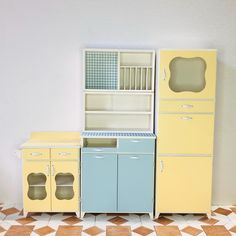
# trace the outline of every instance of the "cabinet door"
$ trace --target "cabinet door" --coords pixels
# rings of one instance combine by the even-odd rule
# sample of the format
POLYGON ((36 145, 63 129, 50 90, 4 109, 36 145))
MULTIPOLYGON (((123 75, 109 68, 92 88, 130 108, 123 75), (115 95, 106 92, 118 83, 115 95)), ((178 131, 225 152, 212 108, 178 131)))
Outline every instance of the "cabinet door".
POLYGON ((56 161, 52 161, 51 164, 51 170, 52 194, 51 192, 52 198, 52 211, 62 212, 66 212, 79 211, 79 166, 78 161, 67 161, 60 160, 56 161))
POLYGON ((212 186, 211 182, 212 176, 212 157, 159 157, 157 163, 157 183, 156 187, 157 191, 156 198, 157 207, 156 211, 166 213, 209 213, 211 208, 211 190, 212 186))
POLYGON ((82 197, 81 201, 82 203, 82 212, 117 212, 117 154, 104 154, 100 153, 90 154, 86 153, 82 155, 82 164, 81 173, 82 187, 81 191, 82 197))
POLYGON ((51 211, 51 200, 50 187, 51 183, 50 178, 50 162, 46 160, 45 161, 33 160, 24 160, 23 163, 23 193, 24 209, 25 211, 40 212, 47 212, 51 211))
POLYGON ((118 158, 118 212, 153 212, 153 199, 154 179, 153 181, 154 175, 154 155, 119 155, 118 158))
POLYGON ((180 51, 164 50, 160 52, 160 58, 159 81, 159 96, 162 100, 162 98, 174 99, 179 98, 188 98, 193 99, 197 98, 210 99, 214 99, 215 95, 216 66, 216 50, 186 51, 180 51))
POLYGON ((158 148, 157 148, 159 155, 166 154, 205 154, 212 155, 213 149, 214 122, 214 116, 209 114, 160 114, 158 120, 158 143, 158 148))

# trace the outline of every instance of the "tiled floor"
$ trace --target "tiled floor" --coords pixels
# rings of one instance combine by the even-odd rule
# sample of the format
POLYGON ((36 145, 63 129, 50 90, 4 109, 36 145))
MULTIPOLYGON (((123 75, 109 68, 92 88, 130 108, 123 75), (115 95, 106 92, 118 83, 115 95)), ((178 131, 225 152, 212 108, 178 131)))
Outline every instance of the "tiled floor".
POLYGON ((23 218, 21 207, 14 205, 5 204, 0 204, 0 235, 13 236, 34 236, 38 235, 57 236, 75 236, 82 235, 93 236, 97 235, 102 236, 132 236, 130 235, 139 236, 156 236, 154 235, 163 236, 190 236, 225 236, 236 235, 236 206, 222 207, 218 206, 213 208, 212 218, 208 219, 203 215, 174 214, 162 215, 157 219, 151 220, 147 214, 122 214, 118 215, 114 214, 86 214, 84 219, 79 219, 72 213, 61 214, 55 213, 48 214, 30 213, 27 218, 23 218))

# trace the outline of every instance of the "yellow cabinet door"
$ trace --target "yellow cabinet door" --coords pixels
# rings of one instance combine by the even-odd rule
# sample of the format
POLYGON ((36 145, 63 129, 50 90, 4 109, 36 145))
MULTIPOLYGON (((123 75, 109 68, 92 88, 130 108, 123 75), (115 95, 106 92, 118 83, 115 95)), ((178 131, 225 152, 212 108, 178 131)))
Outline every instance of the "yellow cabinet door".
POLYGON ((157 151, 159 155, 166 154, 197 154, 212 155, 213 151, 214 120, 214 116, 210 114, 159 114, 158 125, 158 134, 157 151))
POLYGON ((51 199, 50 188, 51 184, 50 177, 50 161, 46 160, 24 160, 23 163, 23 192, 24 210, 28 212, 50 212, 51 210, 51 199))
POLYGON ((188 51, 176 50, 160 50, 159 61, 159 95, 160 99, 214 99, 215 95, 216 65, 216 50, 192 50, 188 51))
POLYGON ((158 157, 157 165, 156 206, 156 213, 210 213, 211 209, 212 167, 212 157, 158 157))
POLYGON ((70 212, 79 211, 79 165, 78 160, 76 161, 68 161, 59 160, 57 161, 52 161, 51 164, 51 180, 52 186, 51 184, 52 193, 51 191, 52 203, 52 211, 61 212, 70 212))

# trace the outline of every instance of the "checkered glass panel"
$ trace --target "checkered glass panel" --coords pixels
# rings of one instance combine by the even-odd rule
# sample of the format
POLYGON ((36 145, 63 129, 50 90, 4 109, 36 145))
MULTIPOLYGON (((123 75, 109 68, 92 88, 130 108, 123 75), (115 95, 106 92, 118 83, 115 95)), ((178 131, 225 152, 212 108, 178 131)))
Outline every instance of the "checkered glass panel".
POLYGON ((85 73, 86 81, 85 83, 86 89, 117 89, 118 71, 118 53, 116 52, 101 52, 87 51, 85 57, 85 67, 86 65, 85 73))

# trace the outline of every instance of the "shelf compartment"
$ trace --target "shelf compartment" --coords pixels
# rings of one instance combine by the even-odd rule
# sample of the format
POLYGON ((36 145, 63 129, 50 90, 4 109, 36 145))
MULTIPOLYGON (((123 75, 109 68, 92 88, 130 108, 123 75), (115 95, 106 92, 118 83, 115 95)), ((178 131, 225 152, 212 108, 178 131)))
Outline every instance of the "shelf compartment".
POLYGON ((86 130, 94 130, 125 131, 129 130, 130 131, 150 131, 152 128, 151 123, 152 118, 151 120, 152 115, 142 114, 143 115, 129 114, 119 114, 121 115, 115 114, 86 114, 85 117, 85 126, 86 130))
POLYGON ((152 105, 152 94, 118 94, 116 93, 112 94, 90 93, 86 93, 85 96, 85 111, 87 112, 92 111, 114 111, 118 113, 121 112, 151 112, 152 110, 151 103, 152 105))
POLYGON ((73 186, 74 178, 74 176, 70 173, 58 173, 55 177, 55 181, 57 186, 73 186))
POLYGON ((56 189, 55 195, 57 199, 62 200, 70 200, 74 197, 74 193, 73 186, 57 186, 56 189))
POLYGON ((149 67, 137 66, 121 66, 120 69, 120 90, 152 90, 152 67, 148 66, 149 67))
POLYGON ((116 148, 117 146, 117 139, 113 138, 85 138, 83 139, 84 147, 90 148, 88 147, 101 147, 112 148, 116 148))
POLYGON ((27 178, 27 179, 29 186, 45 186, 47 178, 45 174, 41 173, 30 173, 27 178))
POLYGON ((28 195, 29 199, 34 200, 42 200, 46 198, 47 196, 46 190, 45 186, 29 186, 28 193, 28 195))

